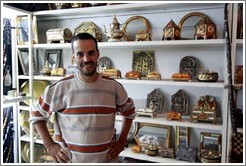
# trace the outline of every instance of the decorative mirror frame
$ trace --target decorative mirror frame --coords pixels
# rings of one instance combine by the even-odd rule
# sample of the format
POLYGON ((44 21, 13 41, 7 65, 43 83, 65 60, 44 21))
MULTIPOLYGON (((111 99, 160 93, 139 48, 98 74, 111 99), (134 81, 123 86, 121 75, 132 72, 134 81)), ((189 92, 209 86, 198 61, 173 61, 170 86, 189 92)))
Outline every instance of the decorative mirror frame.
MULTIPOLYGON (((24 75, 29 75, 29 55, 28 50, 27 48, 24 48, 16 50, 18 51, 17 53, 19 58, 22 70, 24 75)), ((40 74, 39 73, 38 68, 37 68, 34 57, 33 58, 33 71, 34 75, 40 74)))
POLYGON ((182 115, 188 115, 188 104, 189 102, 188 97, 184 91, 185 90, 179 89, 181 90, 178 90, 175 94, 171 96, 171 111, 179 112, 182 115))
POLYGON ((143 147, 147 147, 152 144, 146 142, 142 143, 141 139, 143 139, 143 140, 147 137, 151 138, 152 139, 153 137, 156 138, 157 142, 160 145, 157 145, 159 149, 164 149, 169 148, 170 144, 170 129, 171 127, 167 125, 156 124, 148 123, 141 123, 138 125, 138 129, 136 134, 134 137, 134 139, 138 145, 143 147), (147 128, 146 131, 142 131, 145 129, 143 128, 147 128))
POLYGON ((207 150, 217 150, 221 155, 222 149, 222 143, 221 145, 222 139, 222 135, 219 133, 215 133, 201 132, 200 135, 201 140, 200 145, 200 151, 204 149, 207 150), (216 147, 217 145, 217 149, 216 147))
POLYGON ((187 147, 191 146, 190 145, 190 132, 189 127, 176 126, 176 148, 180 145, 185 145, 187 147))
MULTIPOLYGON (((182 18, 179 23, 178 26, 180 29, 180 39, 188 39, 186 38, 182 38, 182 28, 186 20, 191 17, 196 17, 196 16, 201 18, 202 19, 204 17, 208 17, 209 18, 206 14, 199 12, 192 12, 190 13, 189 13, 183 17, 182 18)), ((198 22, 194 24, 194 26, 192 30, 193 30, 195 26, 200 20, 198 20, 198 22)), ((193 38, 190 39, 194 39, 194 35, 193 38)), ((195 32, 194 33, 195 35, 195 32)))
POLYGON ((141 73, 141 77, 147 77, 147 74, 153 71, 154 67, 154 51, 133 51, 132 69, 133 71, 137 71, 137 72, 141 73), (143 63, 146 62, 145 64, 143 63))
POLYGON ((144 23, 145 27, 145 32, 148 33, 151 31, 151 26, 149 22, 145 17, 141 16, 133 16, 131 17, 123 24, 122 29, 124 35, 123 35, 125 40, 128 41, 135 41, 135 38, 131 38, 128 34, 127 36, 127 27, 131 21, 138 20, 142 21, 144 23))
POLYGON ((164 96, 162 92, 159 89, 155 89, 152 91, 147 95, 146 108, 151 108, 157 111, 157 114, 161 114, 163 110, 162 109, 164 100, 164 96))
POLYGON ((61 49, 57 49, 53 50, 45 50, 45 54, 44 65, 46 61, 48 61, 49 67, 52 69, 57 68, 61 67, 60 66, 61 53, 61 49), (56 57, 52 59, 53 58, 50 58, 51 53, 52 55, 55 54, 56 56, 56 57), (51 64, 51 61, 54 61, 55 58, 55 62, 51 64), (56 64, 54 68, 53 68, 53 64, 56 64))
POLYGON ((198 58, 197 58, 193 56, 187 56, 183 57, 180 61, 179 68, 179 72, 182 73, 188 73, 191 77, 193 80, 197 80, 197 76, 199 67, 199 62, 198 58))

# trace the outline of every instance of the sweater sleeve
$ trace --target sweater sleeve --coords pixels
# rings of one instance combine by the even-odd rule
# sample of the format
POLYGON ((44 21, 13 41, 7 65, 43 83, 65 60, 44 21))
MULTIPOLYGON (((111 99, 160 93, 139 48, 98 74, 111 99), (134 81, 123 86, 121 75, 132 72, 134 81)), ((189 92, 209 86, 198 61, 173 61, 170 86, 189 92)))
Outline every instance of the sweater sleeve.
POLYGON ((128 95, 126 91, 122 85, 120 83, 117 91, 118 92, 117 97, 117 109, 120 113, 120 115, 124 116, 126 118, 134 119, 136 115, 134 101, 133 102, 132 98, 128 97, 128 95))
POLYGON ((45 90, 43 94, 35 101, 31 104, 31 115, 30 120, 29 118, 30 123, 36 123, 38 121, 43 121, 41 120, 47 121, 49 118, 51 114, 50 104, 49 104, 51 100, 50 94, 53 92, 49 91, 49 85, 45 90))

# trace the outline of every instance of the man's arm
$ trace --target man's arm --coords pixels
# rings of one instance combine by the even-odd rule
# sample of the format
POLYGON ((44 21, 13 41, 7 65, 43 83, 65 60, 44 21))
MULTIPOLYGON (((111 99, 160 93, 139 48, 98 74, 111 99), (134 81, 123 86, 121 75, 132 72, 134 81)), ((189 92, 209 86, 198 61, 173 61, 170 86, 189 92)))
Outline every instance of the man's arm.
POLYGON ((66 162, 70 161, 69 152, 68 152, 61 147, 58 143, 54 142, 48 130, 46 123, 47 122, 43 120, 35 123, 34 124, 38 132, 38 133, 43 141, 43 144, 48 152, 53 158, 57 162, 63 163, 66 162))
POLYGON ((132 123, 132 119, 127 118, 123 117, 122 122, 121 132, 120 133, 119 138, 115 144, 114 143, 108 153, 108 160, 112 160, 116 159, 119 155, 124 149, 126 142, 128 134, 129 131, 132 123))

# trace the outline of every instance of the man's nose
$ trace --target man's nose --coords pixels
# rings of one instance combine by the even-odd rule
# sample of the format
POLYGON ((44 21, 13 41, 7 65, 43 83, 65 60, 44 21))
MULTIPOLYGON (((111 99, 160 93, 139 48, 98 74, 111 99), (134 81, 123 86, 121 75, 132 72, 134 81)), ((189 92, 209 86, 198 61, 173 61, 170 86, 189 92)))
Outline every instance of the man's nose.
POLYGON ((90 56, 89 58, 88 54, 84 54, 83 59, 84 62, 86 62, 90 60, 90 56))

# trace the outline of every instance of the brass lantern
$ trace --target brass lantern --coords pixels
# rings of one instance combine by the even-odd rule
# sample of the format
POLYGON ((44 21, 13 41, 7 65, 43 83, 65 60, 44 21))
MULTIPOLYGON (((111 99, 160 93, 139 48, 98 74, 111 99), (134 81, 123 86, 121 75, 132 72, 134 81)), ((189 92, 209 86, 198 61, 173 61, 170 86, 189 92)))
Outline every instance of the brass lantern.
POLYGON ((195 39, 215 39, 217 38, 216 31, 216 26, 211 19, 208 18, 210 17, 203 17, 195 26, 195 39))
POLYGON ((162 40, 179 40, 180 38, 180 29, 175 23, 172 19, 166 26, 163 30, 163 36, 162 40))

